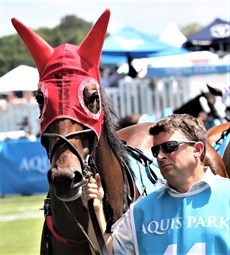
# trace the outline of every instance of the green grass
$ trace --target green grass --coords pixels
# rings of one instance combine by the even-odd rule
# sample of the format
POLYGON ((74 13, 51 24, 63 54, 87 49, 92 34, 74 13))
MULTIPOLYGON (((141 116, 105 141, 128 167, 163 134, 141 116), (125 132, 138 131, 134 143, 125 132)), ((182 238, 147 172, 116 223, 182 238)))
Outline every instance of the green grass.
POLYGON ((44 220, 43 215, 43 211, 39 210, 43 205, 43 201, 45 197, 45 193, 44 195, 24 196, 20 196, 8 197, 0 198, 0 255, 38 255, 40 251, 40 242, 43 224, 44 220))

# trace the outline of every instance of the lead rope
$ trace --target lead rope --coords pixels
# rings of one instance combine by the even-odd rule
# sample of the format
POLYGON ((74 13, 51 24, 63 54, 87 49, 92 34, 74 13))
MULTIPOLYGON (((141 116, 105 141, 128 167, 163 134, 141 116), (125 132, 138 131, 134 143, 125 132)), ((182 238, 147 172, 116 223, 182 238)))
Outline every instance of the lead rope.
POLYGON ((106 244, 105 243, 100 227, 94 210, 93 205, 94 200, 92 199, 88 201, 88 207, 91 219, 93 226, 98 242, 99 245, 103 255, 109 255, 106 244))
MULTIPOLYGON (((105 244, 97 218, 93 207, 93 199, 92 199, 88 201, 88 207, 91 219, 93 226, 98 242, 99 245, 103 255, 109 255, 107 248, 107 247, 105 244)), ((92 241, 82 226, 77 220, 65 202, 64 201, 64 205, 67 210, 70 214, 79 228, 82 232, 88 241, 95 254, 98 255, 100 254, 95 247, 92 241)))
MULTIPOLYGON (((94 199, 92 199, 88 201, 88 208, 94 230, 98 243, 103 255, 109 255, 106 244, 105 243, 98 221, 97 217, 95 213, 93 205, 94 199)), ((96 172, 100 173, 100 172, 94 163, 94 162, 91 156, 89 155, 88 155, 84 163, 84 166, 85 178, 90 178, 90 177, 92 174, 91 168, 93 167, 96 171, 96 172)))

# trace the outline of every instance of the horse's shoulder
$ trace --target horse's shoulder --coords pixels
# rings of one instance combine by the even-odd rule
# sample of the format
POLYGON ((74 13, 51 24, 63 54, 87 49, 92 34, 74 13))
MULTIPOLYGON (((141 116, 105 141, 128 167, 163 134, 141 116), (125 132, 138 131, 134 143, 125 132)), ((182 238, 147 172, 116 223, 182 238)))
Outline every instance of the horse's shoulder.
POLYGON ((209 136, 216 133, 221 132, 228 129, 229 127, 230 129, 230 122, 227 122, 223 123, 217 126, 215 126, 211 128, 207 131, 208 135, 209 136))
POLYGON ((223 123, 217 126, 215 126, 211 128, 207 131, 208 140, 211 144, 215 142, 220 138, 223 131, 229 129, 230 127, 230 122, 225 122, 227 123, 223 123))
POLYGON ((117 133, 120 138, 126 141, 128 145, 139 149, 143 151, 144 152, 149 153, 150 151, 150 149, 153 145, 153 143, 151 135, 149 133, 149 129, 152 125, 154 123, 150 122, 144 122, 146 123, 141 123, 130 126, 119 130, 117 133))

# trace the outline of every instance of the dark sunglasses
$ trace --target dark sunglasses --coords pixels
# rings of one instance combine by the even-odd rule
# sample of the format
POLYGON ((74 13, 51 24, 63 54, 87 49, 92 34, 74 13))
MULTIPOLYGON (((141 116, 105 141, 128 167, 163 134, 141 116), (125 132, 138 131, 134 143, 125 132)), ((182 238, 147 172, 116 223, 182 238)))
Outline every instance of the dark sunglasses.
POLYGON ((170 153, 174 152, 174 151, 178 150, 180 144, 187 144, 192 145, 196 143, 195 141, 170 141, 157 145, 153 146, 151 149, 153 156, 156 157, 158 156, 160 149, 165 153, 169 154, 170 153))

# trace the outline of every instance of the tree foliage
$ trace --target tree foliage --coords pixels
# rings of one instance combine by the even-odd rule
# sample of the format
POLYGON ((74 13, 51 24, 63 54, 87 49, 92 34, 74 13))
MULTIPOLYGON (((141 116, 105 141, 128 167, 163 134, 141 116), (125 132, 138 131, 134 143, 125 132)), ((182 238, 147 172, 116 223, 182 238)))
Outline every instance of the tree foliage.
POLYGON ((199 23, 194 23, 187 25, 184 27, 183 27, 180 29, 183 34, 188 38, 189 37, 193 34, 199 31, 203 28, 199 23))
MULTIPOLYGON (((46 28, 40 28, 34 31, 42 37, 53 47, 55 47, 63 43, 70 43, 75 45, 79 45, 90 30, 92 26, 92 23, 87 22, 73 15, 67 15, 61 19, 60 24, 52 29, 46 28)), ((0 49, 1 47, 0 55, 0 77, 19 65, 23 65, 36 66, 28 50, 17 33, 13 35, 7 36, 0 38, 0 49)))
MULTIPOLYGON (((90 30, 93 24, 85 21, 84 20, 73 15, 67 15, 61 19, 60 24, 52 29, 44 27, 38 28, 35 32, 42 37, 53 47, 57 46, 64 43, 68 43, 76 45, 80 44, 90 30)), ((13 35, 7 36, 0 38, 0 49, 1 47, 0 56, 0 77, 14 68, 20 65, 27 65, 35 67, 35 63, 21 39, 17 33, 13 35)), ((198 31, 202 28, 200 24, 194 23, 181 28, 182 33, 187 37, 198 31)))

